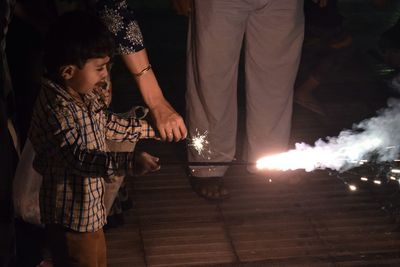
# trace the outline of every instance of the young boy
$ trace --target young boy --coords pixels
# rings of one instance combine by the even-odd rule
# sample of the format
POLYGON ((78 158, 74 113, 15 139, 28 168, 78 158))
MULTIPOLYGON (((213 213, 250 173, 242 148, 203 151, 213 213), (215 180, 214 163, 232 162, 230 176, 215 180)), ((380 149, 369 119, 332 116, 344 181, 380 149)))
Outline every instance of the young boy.
POLYGON ((106 246, 102 228, 106 221, 106 214, 104 204, 104 182, 114 175, 130 175, 134 172, 141 173, 158 169, 158 159, 144 152, 135 157, 133 153, 126 152, 107 152, 106 139, 117 141, 136 141, 143 138, 155 138, 155 133, 146 121, 134 119, 123 119, 105 111, 107 104, 98 92, 107 81, 108 73, 108 66, 113 49, 113 41, 107 29, 97 18, 85 12, 74 11, 63 15, 49 30, 45 45, 44 63, 47 71, 47 77, 43 79, 41 91, 35 104, 29 136, 36 153, 33 166, 44 177, 40 196, 42 220, 45 226, 53 261, 55 266, 106 266, 106 246))

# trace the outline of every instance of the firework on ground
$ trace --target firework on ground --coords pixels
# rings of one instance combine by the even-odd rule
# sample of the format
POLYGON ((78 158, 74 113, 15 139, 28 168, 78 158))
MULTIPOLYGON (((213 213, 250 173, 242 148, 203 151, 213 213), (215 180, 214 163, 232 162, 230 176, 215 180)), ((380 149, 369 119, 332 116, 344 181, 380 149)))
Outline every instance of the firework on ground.
POLYGON ((303 143, 297 143, 294 149, 287 152, 261 158, 257 162, 257 167, 261 169, 290 170, 303 169, 307 171, 312 171, 316 169, 330 169, 342 172, 358 166, 362 160, 370 160, 373 156, 375 162, 379 162, 392 161, 396 159, 399 153, 400 135, 400 101, 397 99, 392 99, 388 101, 388 107, 378 112, 378 116, 368 119, 354 125, 351 130, 344 130, 336 137, 328 137, 323 140, 319 139, 313 146, 303 143))

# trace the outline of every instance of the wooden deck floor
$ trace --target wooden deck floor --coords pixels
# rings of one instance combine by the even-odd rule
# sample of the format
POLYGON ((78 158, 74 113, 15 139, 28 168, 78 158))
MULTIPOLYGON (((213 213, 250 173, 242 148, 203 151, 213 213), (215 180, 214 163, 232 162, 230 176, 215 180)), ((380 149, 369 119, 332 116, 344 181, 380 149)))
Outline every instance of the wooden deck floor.
MULTIPOLYGON (((220 203, 210 203, 196 196, 192 190, 185 174, 184 155, 184 144, 164 144, 149 142, 142 144, 144 149, 160 157, 162 161, 182 161, 182 165, 164 165, 158 173, 136 179, 127 179, 130 193, 134 200, 134 208, 127 212, 124 226, 106 231, 109 267, 154 266, 304 266, 317 267, 334 266, 353 267, 400 266, 400 235, 398 221, 386 209, 388 203, 397 197, 398 185, 360 187, 357 191, 350 191, 345 183, 325 170, 310 172, 288 172, 279 177, 260 177, 249 175, 242 166, 231 167, 224 180, 231 193, 231 198, 220 203)), ((320 117, 295 105, 293 118, 292 143, 301 142, 312 143, 319 138, 337 135, 343 128, 350 128, 352 124, 374 115, 376 110, 384 106, 388 94, 377 72, 382 67, 362 52, 356 50, 343 66, 323 83, 317 93, 327 112, 327 117, 320 117)), ((178 54, 173 74, 169 64, 174 55, 158 64, 161 84, 174 106, 183 108, 184 66, 180 65, 184 60, 184 37, 178 49, 167 40, 172 37, 162 35, 155 47, 149 47, 150 54, 157 56, 163 43, 178 54)), ((167 19, 158 16, 164 28, 172 28, 167 19)), ((239 130, 238 155, 239 159, 243 132, 239 130)), ((148 44, 154 43, 148 33, 148 44)), ((156 29, 150 25, 148 31, 156 29)), ((146 24, 143 28, 146 38, 146 24)))
POLYGON ((222 264, 234 264, 259 261, 260 266, 400 266, 400 241, 397 223, 381 209, 381 205, 369 191, 350 192, 342 182, 324 172, 317 172, 309 174, 299 173, 281 180, 277 178, 272 180, 247 175, 240 167, 231 168, 225 182, 231 191, 232 197, 220 204, 211 204, 194 195, 181 169, 177 167, 166 168, 157 175, 141 178, 129 183, 134 190, 135 208, 127 213, 126 224, 122 227, 109 230, 107 234, 109 266, 182 266, 222 264))
POLYGON ((323 171, 309 173, 295 172, 285 177, 267 178, 248 175, 242 167, 234 167, 229 170, 225 181, 233 197, 219 204, 207 202, 197 197, 191 190, 183 169, 179 166, 166 166, 158 174, 128 181, 135 200, 135 208, 127 213, 125 226, 107 231, 109 266, 204 266, 220 264, 216 266, 242 266, 238 263, 258 263, 254 266, 400 266, 400 235, 397 222, 382 209, 383 201, 386 197, 387 190, 364 188, 355 192, 349 191, 347 186, 340 180, 323 171))
MULTIPOLYGON (((130 193, 134 199, 134 208, 126 213, 126 224, 120 228, 110 229, 107 233, 109 263, 110 267, 139 266, 317 266, 400 266, 400 234, 397 221, 383 208, 386 202, 396 194, 397 186, 385 187, 363 187, 353 193, 343 181, 323 170, 308 173, 300 171, 284 173, 281 177, 260 177, 249 175, 242 166, 231 167, 224 180, 231 193, 231 198, 220 203, 210 203, 196 196, 191 189, 185 173, 184 156, 184 144, 166 144, 147 142, 141 147, 161 157, 165 161, 182 161, 182 165, 164 165, 158 173, 135 179, 128 179, 130 193)), ((340 130, 373 114, 375 110, 385 105, 382 83, 375 76, 367 75, 368 69, 354 68, 360 63, 355 61, 345 69, 340 82, 330 81, 320 89, 329 116, 323 119, 295 105, 293 121, 292 143, 302 141, 311 143, 318 138, 337 134, 340 130)))

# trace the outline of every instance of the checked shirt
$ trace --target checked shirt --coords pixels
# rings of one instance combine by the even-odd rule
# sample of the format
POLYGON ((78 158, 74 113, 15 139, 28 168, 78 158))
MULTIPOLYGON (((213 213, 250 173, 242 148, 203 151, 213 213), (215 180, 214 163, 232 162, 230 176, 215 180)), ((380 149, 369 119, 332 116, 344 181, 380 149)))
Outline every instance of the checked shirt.
POLYGON ((146 121, 132 118, 128 119, 121 118, 111 113, 106 112, 106 104, 100 94, 96 93, 98 89, 83 96, 80 101, 73 97, 59 85, 49 80, 43 80, 42 88, 35 105, 29 137, 33 145, 36 154, 33 164, 34 168, 43 176, 43 182, 40 194, 41 216, 43 224, 60 224, 67 228, 80 232, 93 232, 102 228, 106 221, 106 215, 104 203, 104 181, 114 175, 124 175, 131 172, 134 166, 134 154, 129 152, 107 152, 106 139, 117 141, 129 141, 134 142, 141 138, 154 138, 154 131, 146 121))

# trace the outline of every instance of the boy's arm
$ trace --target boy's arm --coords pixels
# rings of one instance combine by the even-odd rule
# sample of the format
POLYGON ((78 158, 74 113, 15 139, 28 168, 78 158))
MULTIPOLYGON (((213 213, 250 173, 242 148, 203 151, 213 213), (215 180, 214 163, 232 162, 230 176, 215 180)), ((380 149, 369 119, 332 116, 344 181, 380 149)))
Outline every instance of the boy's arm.
POLYGON ((74 144, 69 147, 64 147, 60 149, 65 163, 67 166, 69 172, 82 177, 92 177, 94 178, 101 177, 105 178, 116 175, 122 176, 127 175, 131 175, 134 173, 135 161, 135 154, 132 152, 106 152, 98 150, 92 150, 86 149, 74 144))
MULTIPOLYGON (((33 115, 33 128, 38 127, 44 128, 49 134, 46 141, 51 149, 50 153, 60 153, 62 160, 59 165, 64 165, 67 171, 76 175, 84 177, 104 177, 116 175, 132 174, 134 166, 134 153, 126 152, 107 152, 96 149, 90 149, 87 147, 96 147, 99 141, 93 133, 90 134, 90 129, 78 129, 76 126, 78 120, 84 120, 86 116, 74 116, 73 111, 67 107, 49 107, 48 112, 38 116, 33 115), (84 136, 82 135, 89 132, 84 136)), ((33 135, 32 144, 42 137, 33 135)), ((42 151, 42 153, 49 153, 49 151, 42 151)))
POLYGON ((117 53, 121 55, 122 59, 130 72, 134 76, 139 89, 144 100, 149 109, 154 120, 154 124, 162 140, 171 142, 172 140, 179 141, 187 137, 187 129, 183 119, 175 110, 165 98, 155 75, 150 64, 139 25, 136 20, 134 12, 130 9, 126 0, 115 1, 113 0, 97 0, 96 9, 98 15, 108 27, 113 35, 117 45, 117 53))
POLYGON ((109 113, 108 115, 106 127, 106 139, 119 142, 125 141, 129 141, 134 142, 140 139, 156 138, 155 130, 153 128, 146 120, 141 120, 133 118, 123 118, 113 113, 109 113))

